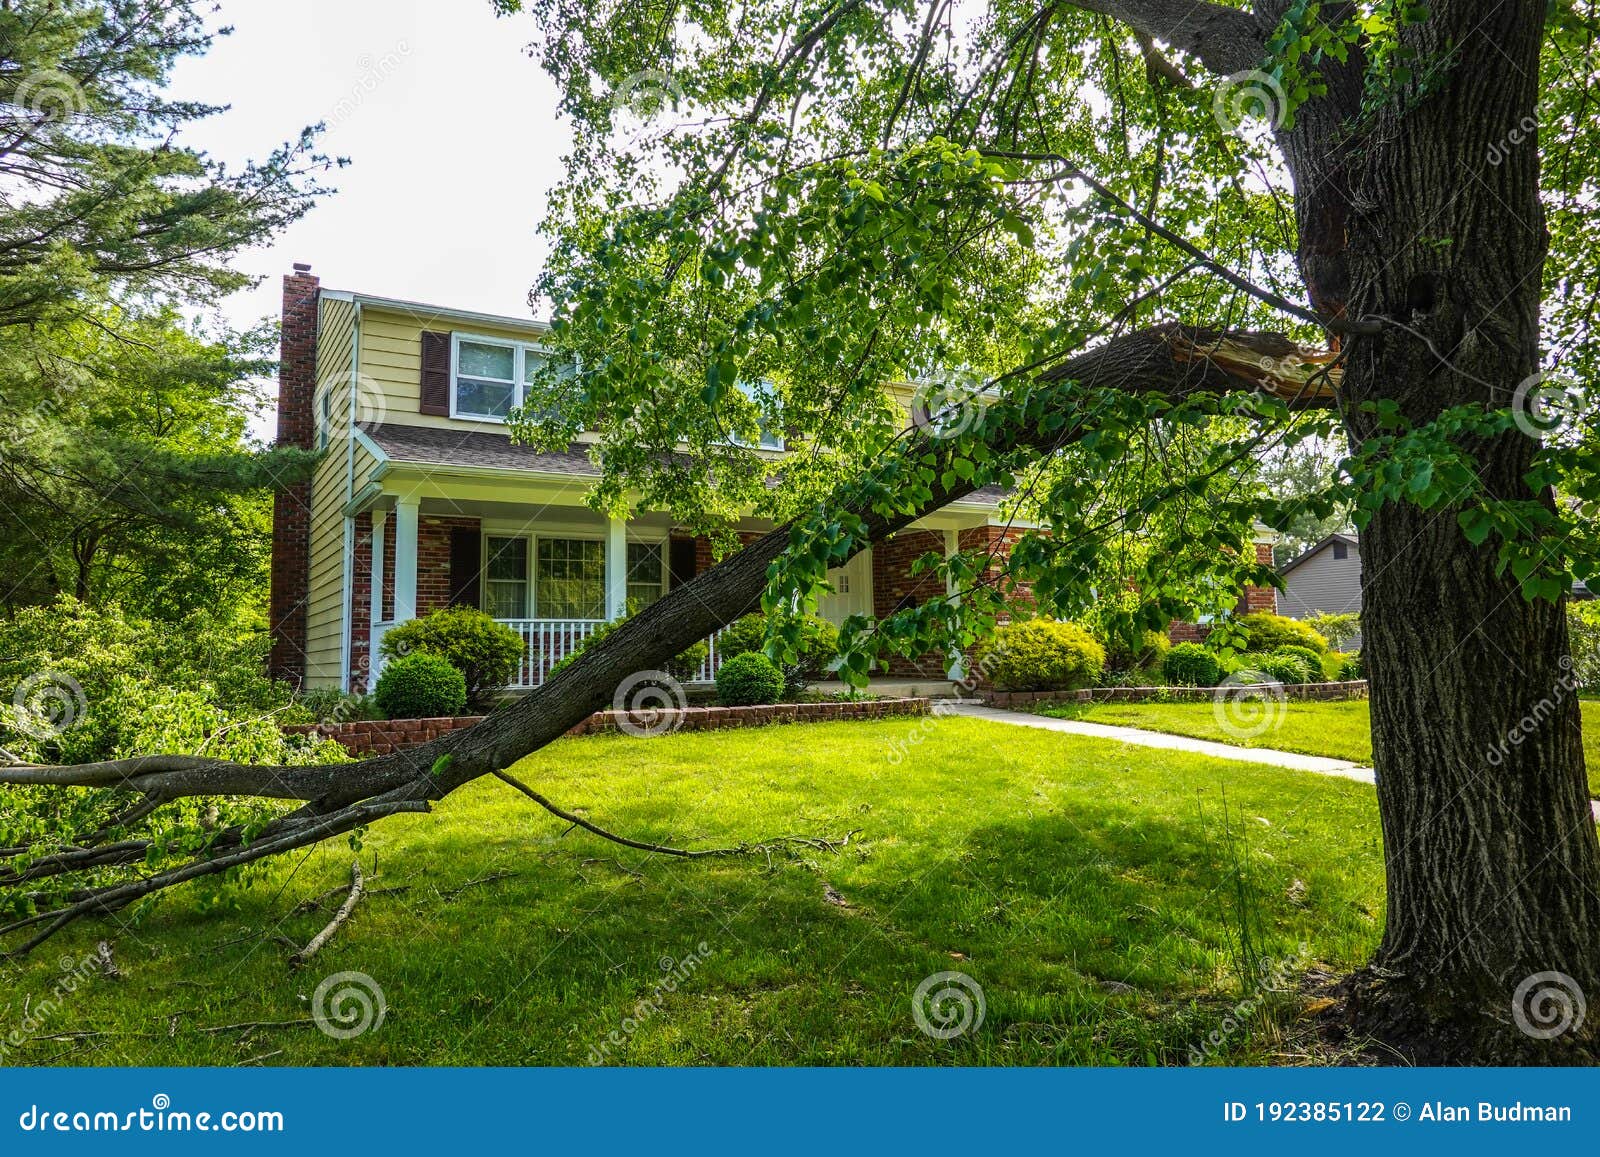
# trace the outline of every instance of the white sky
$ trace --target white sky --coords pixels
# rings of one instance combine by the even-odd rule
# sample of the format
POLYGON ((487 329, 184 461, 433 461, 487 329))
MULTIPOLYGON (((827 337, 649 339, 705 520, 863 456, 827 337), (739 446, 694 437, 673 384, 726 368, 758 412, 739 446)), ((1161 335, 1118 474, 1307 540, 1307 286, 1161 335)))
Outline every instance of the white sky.
POLYGON ((535 233, 548 190, 558 179, 568 134, 556 121, 556 89, 525 49, 534 32, 528 19, 497 19, 486 0, 223 0, 215 24, 234 26, 209 54, 179 64, 169 95, 231 106, 230 110, 195 126, 185 141, 231 163, 263 155, 310 123, 326 121, 321 151, 350 158, 351 165, 330 175, 337 190, 269 246, 240 256, 239 268, 267 278, 259 287, 232 296, 223 308, 226 319, 242 327, 279 312, 279 278, 296 261, 310 262, 325 288, 348 289, 518 316, 528 315, 526 295, 547 249, 535 233))

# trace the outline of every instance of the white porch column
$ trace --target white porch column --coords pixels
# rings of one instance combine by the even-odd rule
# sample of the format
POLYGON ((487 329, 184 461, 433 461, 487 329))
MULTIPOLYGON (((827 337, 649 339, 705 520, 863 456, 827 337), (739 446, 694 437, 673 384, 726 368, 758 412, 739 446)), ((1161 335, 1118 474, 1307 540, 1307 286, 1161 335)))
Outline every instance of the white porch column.
POLYGON ((371 514, 372 526, 369 573, 370 581, 369 637, 367 655, 367 688, 369 692, 374 688, 381 667, 380 644, 383 632, 380 626, 382 621, 387 511, 373 510, 371 514))
POLYGON ((398 623, 416 618, 417 598, 418 536, 420 498, 413 496, 404 496, 397 500, 395 515, 396 547, 395 570, 394 621, 398 623))
MULTIPOLYGON (((946 676, 953 682, 964 680, 967 676, 965 655, 952 644, 946 676)), ((959 553, 959 531, 955 529, 947 529, 943 532, 944 538, 944 553, 947 560, 959 553)), ((954 602, 959 602, 959 587, 953 575, 947 577, 947 597, 954 602)))
POLYGON ((626 612, 626 580, 627 574, 626 519, 609 518, 608 525, 605 558, 606 618, 614 621, 626 612))

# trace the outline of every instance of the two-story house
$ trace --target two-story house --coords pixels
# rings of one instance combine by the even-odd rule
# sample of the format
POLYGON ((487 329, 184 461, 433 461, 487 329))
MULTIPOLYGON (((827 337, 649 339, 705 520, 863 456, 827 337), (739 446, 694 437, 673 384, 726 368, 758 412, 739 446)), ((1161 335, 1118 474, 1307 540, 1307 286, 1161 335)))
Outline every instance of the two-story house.
MULTIPOLYGON (((324 452, 312 480, 280 492, 275 501, 271 582, 272 672, 305 687, 366 688, 382 635, 393 625, 457 603, 479 607, 518 631, 527 645, 515 687, 536 687, 576 644, 630 604, 646 604, 712 565, 710 546, 660 514, 640 512, 625 520, 605 517, 583 503, 598 471, 582 441, 554 454, 511 442, 503 423, 541 357, 542 323, 323 288, 306 264, 284 278, 278 416, 278 441, 324 452)), ((836 592, 824 598, 820 612, 838 623, 854 611, 884 615, 907 603, 944 594, 935 577, 910 574, 912 561, 931 551, 1006 545, 1015 532, 1000 516, 1000 493, 990 489, 953 504, 829 573, 836 592)), ((943 679, 938 656, 891 668, 896 675, 943 679)), ((737 529, 753 536, 771 523, 750 517, 737 529)), ((716 663, 714 649, 700 676, 710 679, 716 663)))

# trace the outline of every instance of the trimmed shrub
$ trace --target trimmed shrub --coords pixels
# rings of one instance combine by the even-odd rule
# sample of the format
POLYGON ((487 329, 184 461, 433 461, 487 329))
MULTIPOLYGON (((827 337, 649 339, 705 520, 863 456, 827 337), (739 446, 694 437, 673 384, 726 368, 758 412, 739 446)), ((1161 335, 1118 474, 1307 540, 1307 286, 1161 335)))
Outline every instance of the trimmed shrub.
POLYGON ((1307 647, 1295 645, 1289 645, 1276 649, 1272 654, 1297 658, 1304 664, 1308 678, 1304 681, 1313 682, 1322 678, 1324 674, 1324 655, 1307 647))
POLYGON ((722 706, 750 706, 777 702, 782 695, 784 687, 784 676, 766 655, 758 651, 748 651, 723 662, 715 677, 718 701, 722 706))
MULTIPOLYGON (((794 698, 824 676, 838 652, 838 629, 830 621, 815 615, 805 615, 798 619, 797 661, 782 665, 785 698, 794 698)), ((742 654, 763 651, 767 624, 764 616, 758 613, 745 616, 728 625, 716 641, 719 659, 724 661, 742 654)))
POLYGON ((1075 690, 1091 686, 1100 678, 1105 666, 1105 650, 1087 631, 1077 625, 1046 619, 1029 619, 1000 626, 978 655, 977 668, 990 683, 1001 690, 1075 690))
POLYGON ((1307 624, 1285 616, 1264 612, 1258 612, 1239 617, 1237 625, 1243 635, 1243 649, 1249 652, 1269 653, 1286 646, 1303 646, 1320 655, 1329 649, 1328 640, 1307 624))
POLYGON ((1169 683, 1176 685, 1211 686, 1217 683, 1221 673, 1217 656, 1199 644, 1186 642, 1171 647, 1164 658, 1162 670, 1169 683))
POLYGON ((1278 652, 1268 653, 1252 653, 1242 656, 1240 674, 1253 671, 1271 681, 1287 684, 1303 684, 1311 681, 1311 674, 1303 658, 1295 655, 1278 652))
POLYGON ((428 651, 420 651, 394 659, 386 664, 378 680, 374 696, 380 708, 389 719, 423 718, 456 715, 462 711, 467 701, 467 684, 461 671, 443 657, 428 651))
POLYGON ((384 635, 379 648, 387 660, 424 652, 444 658, 463 675, 469 698, 476 703, 508 685, 516 672, 523 653, 523 641, 520 635, 481 610, 468 607, 451 607, 392 627, 384 635))
POLYGON ((1341 680, 1360 680, 1366 677, 1362 657, 1359 652, 1340 654, 1340 669, 1337 677, 1341 680))
POLYGON ((1134 672, 1159 668, 1172 645, 1167 635, 1159 631, 1149 630, 1141 633, 1136 644, 1120 634, 1095 631, 1095 637, 1105 649, 1107 670, 1134 672))

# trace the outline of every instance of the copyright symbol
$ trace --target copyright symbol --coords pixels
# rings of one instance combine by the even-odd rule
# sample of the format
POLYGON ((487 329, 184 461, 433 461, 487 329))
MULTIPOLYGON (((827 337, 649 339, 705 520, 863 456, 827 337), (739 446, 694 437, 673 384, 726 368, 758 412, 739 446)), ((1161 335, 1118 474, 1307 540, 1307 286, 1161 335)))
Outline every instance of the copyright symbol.
POLYGON ((1408 1120, 1411 1114, 1411 1108, 1406 1102, 1397 1102, 1392 1109, 1392 1115, 1396 1121, 1404 1121, 1408 1120))

